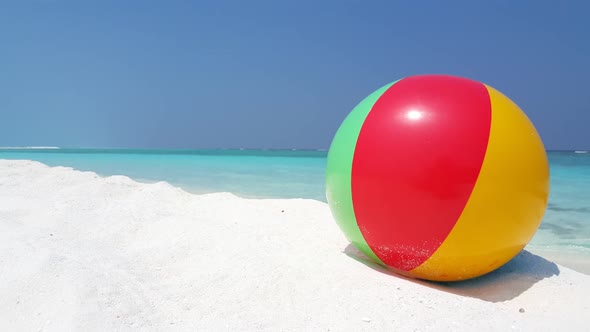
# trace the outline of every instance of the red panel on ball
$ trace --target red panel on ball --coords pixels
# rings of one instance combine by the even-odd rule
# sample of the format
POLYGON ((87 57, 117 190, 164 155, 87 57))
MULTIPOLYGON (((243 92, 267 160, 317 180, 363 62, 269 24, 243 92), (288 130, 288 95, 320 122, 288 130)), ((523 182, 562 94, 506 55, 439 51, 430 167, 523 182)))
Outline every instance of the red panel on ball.
POLYGON ((475 184, 486 152, 491 122, 491 105, 487 89, 481 83, 467 79, 442 75, 423 75, 402 79, 387 90, 374 105, 364 123, 358 138, 353 161, 351 185, 354 210, 358 225, 370 248, 386 264, 398 269, 408 271, 420 265, 431 256, 445 239, 459 218, 475 184))

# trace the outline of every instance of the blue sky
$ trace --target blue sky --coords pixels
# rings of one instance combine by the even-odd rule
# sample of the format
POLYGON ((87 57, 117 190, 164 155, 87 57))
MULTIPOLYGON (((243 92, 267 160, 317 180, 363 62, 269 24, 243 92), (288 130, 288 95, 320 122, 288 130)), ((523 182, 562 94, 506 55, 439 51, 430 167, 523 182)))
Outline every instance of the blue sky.
POLYGON ((445 73, 472 78, 494 86, 517 103, 535 124, 548 149, 590 149, 590 97, 588 81, 590 74, 589 2, 581 1, 310 1, 306 0, 264 1, 104 1, 17 0, 0 2, 0 146, 20 146, 198 148, 238 147, 255 148, 327 148, 341 121, 357 103, 379 87, 404 76, 427 73, 445 73))

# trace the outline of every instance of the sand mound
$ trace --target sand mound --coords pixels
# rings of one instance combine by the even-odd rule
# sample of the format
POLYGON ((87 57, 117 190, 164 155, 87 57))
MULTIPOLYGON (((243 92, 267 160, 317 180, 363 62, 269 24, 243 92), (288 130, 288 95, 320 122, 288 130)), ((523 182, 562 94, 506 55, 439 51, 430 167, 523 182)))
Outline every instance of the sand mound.
POLYGON ((37 162, 0 160, 0 329, 4 331, 125 331, 129 330, 204 331, 370 331, 504 331, 513 329, 521 331, 587 331, 587 316, 590 311, 590 277, 560 266, 526 251, 496 272, 475 280, 451 284, 413 281, 391 274, 368 262, 347 241, 334 223, 326 203, 310 200, 247 200, 228 194, 192 195, 165 183, 142 184, 121 176, 103 178, 89 172, 80 172, 64 167, 48 167, 37 162))

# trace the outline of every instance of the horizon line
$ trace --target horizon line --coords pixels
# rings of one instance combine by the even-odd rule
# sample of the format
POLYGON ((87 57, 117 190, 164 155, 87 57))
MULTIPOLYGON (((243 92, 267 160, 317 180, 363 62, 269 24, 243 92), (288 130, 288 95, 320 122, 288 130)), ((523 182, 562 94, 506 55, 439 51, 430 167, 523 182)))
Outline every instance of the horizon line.
MULTIPOLYGON (((260 150, 264 151, 265 150, 274 151, 279 150, 284 151, 288 150, 297 151, 329 151, 329 148, 314 148, 304 147, 294 148, 290 147, 274 148, 248 147, 169 147, 70 147, 48 146, 0 146, 0 150, 63 150, 79 149, 88 150, 260 150)), ((546 152, 589 152, 590 150, 572 148, 574 149, 545 149, 546 152)))

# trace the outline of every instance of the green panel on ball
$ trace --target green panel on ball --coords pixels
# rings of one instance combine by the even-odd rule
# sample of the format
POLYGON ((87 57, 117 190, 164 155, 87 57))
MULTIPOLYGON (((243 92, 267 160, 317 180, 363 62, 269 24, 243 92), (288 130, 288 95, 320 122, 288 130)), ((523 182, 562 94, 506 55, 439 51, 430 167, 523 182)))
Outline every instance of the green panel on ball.
POLYGON ((352 167, 355 148, 360 131, 365 120, 375 103, 387 89, 397 82, 396 81, 385 86, 372 93, 362 101, 350 112, 341 125, 335 135, 329 150, 327 159, 326 176, 326 197, 332 213, 336 222, 350 242, 364 254, 379 263, 383 263, 372 251, 365 240, 358 226, 354 211, 352 199, 351 182, 352 167))

